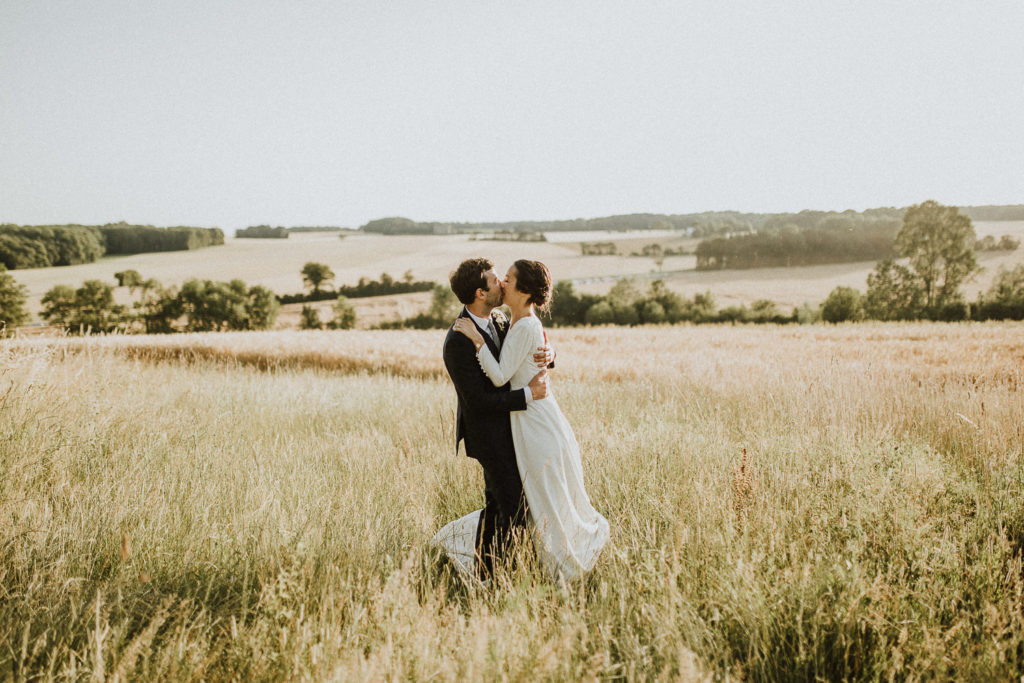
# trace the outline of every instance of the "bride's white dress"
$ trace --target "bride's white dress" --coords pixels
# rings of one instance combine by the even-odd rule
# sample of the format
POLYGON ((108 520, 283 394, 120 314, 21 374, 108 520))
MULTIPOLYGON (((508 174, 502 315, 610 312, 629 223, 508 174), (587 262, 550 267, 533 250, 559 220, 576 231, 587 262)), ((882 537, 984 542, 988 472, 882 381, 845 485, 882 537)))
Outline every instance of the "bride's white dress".
MULTIPOLYGON (((609 537, 608 521, 594 509, 585 490, 578 443, 554 396, 550 392, 545 399, 530 401, 526 410, 509 413, 518 466, 528 504, 536 549, 543 567, 554 576, 572 580, 590 570, 609 537)), ((535 349, 545 345, 542 325, 535 316, 521 318, 512 326, 503 343, 499 360, 495 359, 485 343, 478 355, 482 369, 497 387, 509 382, 513 391, 525 387, 539 370, 533 360, 535 349)), ((443 549, 461 570, 473 571, 475 533, 480 511, 478 510, 448 524, 435 535, 432 542, 443 549)))

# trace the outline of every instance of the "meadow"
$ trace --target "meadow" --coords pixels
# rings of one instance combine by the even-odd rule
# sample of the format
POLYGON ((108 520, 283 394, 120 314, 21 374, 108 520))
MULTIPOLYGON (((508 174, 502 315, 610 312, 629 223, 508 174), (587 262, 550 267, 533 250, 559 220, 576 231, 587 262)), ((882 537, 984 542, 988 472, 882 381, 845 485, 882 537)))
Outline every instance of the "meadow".
POLYGON ((544 577, 527 546, 488 590, 465 584, 427 544, 434 530, 482 504, 480 466, 453 450, 454 395, 440 362, 441 331, 285 332, 4 340, 0 351, 0 678, 276 680, 1016 680, 1024 669, 1024 328, 1019 324, 921 324, 839 326, 689 326, 552 330, 559 360, 551 386, 580 440, 589 495, 613 527, 613 540, 588 578, 564 589, 544 577))

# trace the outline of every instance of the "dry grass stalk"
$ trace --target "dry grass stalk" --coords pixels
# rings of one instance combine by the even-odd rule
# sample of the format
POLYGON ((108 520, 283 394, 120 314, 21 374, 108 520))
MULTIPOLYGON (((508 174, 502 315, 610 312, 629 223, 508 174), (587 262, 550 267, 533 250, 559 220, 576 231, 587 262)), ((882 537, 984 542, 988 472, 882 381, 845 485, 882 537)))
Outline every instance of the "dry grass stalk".
POLYGON ((733 495, 732 507, 736 517, 736 524, 738 529, 742 529, 748 518, 748 511, 755 501, 756 486, 750 457, 745 446, 742 450, 742 457, 739 465, 732 468, 732 476, 731 487, 733 495))

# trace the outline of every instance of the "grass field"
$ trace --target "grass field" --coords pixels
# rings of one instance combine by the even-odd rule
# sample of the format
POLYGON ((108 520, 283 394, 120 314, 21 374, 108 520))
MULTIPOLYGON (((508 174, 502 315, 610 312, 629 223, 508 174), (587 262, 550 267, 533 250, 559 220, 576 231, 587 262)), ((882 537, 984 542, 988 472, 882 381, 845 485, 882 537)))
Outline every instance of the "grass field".
MULTIPOLYGON (((334 234, 296 233, 286 240, 228 238, 226 245, 187 252, 173 252, 104 258, 95 263, 69 267, 19 270, 11 274, 29 289, 29 310, 37 315, 42 297, 55 284, 78 286, 87 279, 100 279, 114 284, 113 273, 131 268, 167 284, 178 284, 191 277, 224 280, 239 278, 251 284, 262 284, 279 293, 302 292, 301 267, 308 261, 326 262, 336 274, 338 284, 355 284, 360 277, 377 278, 384 271, 397 278, 411 270, 415 278, 445 283, 450 272, 462 259, 483 255, 493 259, 502 273, 516 258, 539 259, 548 265, 556 279, 584 280, 578 290, 604 295, 617 277, 636 277, 643 288, 655 267, 653 259, 620 255, 581 257, 578 243, 525 243, 470 240, 468 236, 409 236, 349 235, 343 240, 334 234)), ((711 290, 720 306, 747 304, 764 297, 777 302, 786 313, 805 302, 819 303, 839 284, 864 290, 874 262, 788 268, 696 272, 694 256, 675 256, 664 259, 662 277, 672 289, 688 296, 711 290)), ((361 326, 413 315, 427 307, 423 295, 353 300, 361 326)), ((1000 265, 1024 264, 1024 248, 1011 252, 986 252, 978 255, 984 271, 963 288, 969 300, 974 300, 978 291, 987 289, 1000 265)), ((1008 234, 1024 239, 1024 221, 975 223, 978 236, 1008 234)), ((615 240, 621 253, 637 251, 652 239, 632 237, 615 240)), ((278 327, 297 327, 301 305, 284 309, 278 327)), ((129 300, 126 288, 115 293, 122 302, 129 300)), ((329 304, 324 303, 322 318, 327 319, 329 304)), ((669 244, 669 240, 659 238, 652 241, 669 244)))
POLYGON ((1024 336, 1021 324, 864 326, 587 328, 552 331, 560 359, 551 384, 580 440, 589 494, 613 527, 612 542, 587 580, 562 591, 543 577, 526 548, 516 569, 501 570, 492 591, 463 585, 426 545, 436 528, 482 504, 478 465, 453 451, 454 395, 439 361, 442 332, 285 332, 5 341, 0 348, 0 678, 199 679, 632 680, 725 678, 739 680, 1016 680, 1024 668, 1024 336))

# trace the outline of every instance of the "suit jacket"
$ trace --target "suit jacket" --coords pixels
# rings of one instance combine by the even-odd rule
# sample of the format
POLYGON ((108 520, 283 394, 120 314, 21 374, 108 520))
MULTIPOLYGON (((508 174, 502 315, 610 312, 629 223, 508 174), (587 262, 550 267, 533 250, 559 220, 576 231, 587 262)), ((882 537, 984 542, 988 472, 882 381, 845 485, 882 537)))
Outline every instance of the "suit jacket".
MULTIPOLYGON (((485 463, 496 458, 515 458, 509 416, 510 411, 526 409, 527 405, 523 389, 511 392, 509 383, 496 388, 479 366, 474 345, 469 338, 450 327, 445 340, 443 350, 444 363, 458 395, 458 406, 455 448, 464 438, 467 456, 485 463)), ((507 330, 507 321, 492 314, 499 337, 503 341, 507 330)), ((480 331, 496 359, 500 351, 485 329, 480 331)), ((465 307, 459 317, 470 317, 465 307)))

